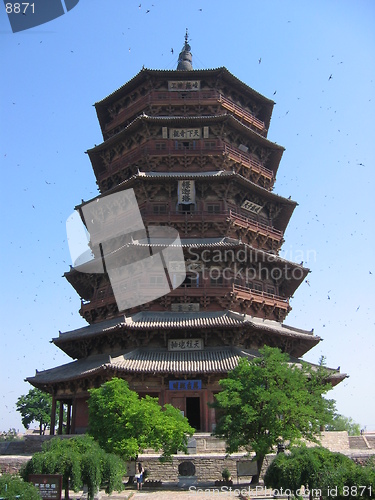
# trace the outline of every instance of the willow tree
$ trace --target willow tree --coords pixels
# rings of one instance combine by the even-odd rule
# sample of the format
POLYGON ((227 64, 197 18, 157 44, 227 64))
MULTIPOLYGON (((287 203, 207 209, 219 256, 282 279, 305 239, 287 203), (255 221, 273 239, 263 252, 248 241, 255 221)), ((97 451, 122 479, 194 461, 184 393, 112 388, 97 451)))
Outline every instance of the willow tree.
POLYGON ((80 490, 85 484, 88 488, 88 498, 93 499, 98 489, 103 486, 108 494, 123 488, 122 478, 126 471, 125 463, 118 456, 106 453, 91 437, 86 435, 67 439, 54 438, 44 443, 42 452, 35 453, 22 469, 20 473, 26 482, 30 474, 62 474, 62 485, 65 492, 65 499, 69 500, 69 489, 76 491, 80 490))

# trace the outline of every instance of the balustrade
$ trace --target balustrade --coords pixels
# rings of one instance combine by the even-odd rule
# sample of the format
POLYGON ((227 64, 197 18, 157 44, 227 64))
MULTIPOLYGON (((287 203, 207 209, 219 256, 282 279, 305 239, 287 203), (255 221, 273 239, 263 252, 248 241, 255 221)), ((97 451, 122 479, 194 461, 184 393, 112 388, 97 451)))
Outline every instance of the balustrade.
POLYGON ((172 106, 180 106, 184 104, 205 106, 203 105, 211 105, 217 103, 241 119, 256 127, 259 131, 264 132, 265 128, 264 122, 255 117, 251 112, 246 110, 232 101, 216 90, 204 90, 200 91, 187 91, 183 92, 153 91, 135 101, 125 108, 119 111, 118 115, 105 125, 104 129, 106 133, 121 125, 125 120, 130 118, 142 111, 153 105, 172 106))

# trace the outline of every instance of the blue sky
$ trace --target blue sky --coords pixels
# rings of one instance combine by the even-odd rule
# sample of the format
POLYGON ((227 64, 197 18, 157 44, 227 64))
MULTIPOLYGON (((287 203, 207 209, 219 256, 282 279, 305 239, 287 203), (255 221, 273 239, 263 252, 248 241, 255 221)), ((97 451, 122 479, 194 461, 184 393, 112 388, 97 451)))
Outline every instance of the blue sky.
POLYGON ((38 371, 61 364, 70 359, 48 342, 60 332, 83 326, 79 297, 62 276, 71 263, 64 224, 77 204, 98 194, 86 150, 103 141, 93 105, 132 78, 141 68, 174 69, 188 27, 195 69, 209 69, 223 66, 250 87, 276 101, 268 138, 286 148, 280 166, 274 191, 299 202, 288 227, 281 255, 303 263, 313 271, 295 294, 286 324, 313 330, 325 340, 304 357, 315 363, 325 354, 328 365, 351 375, 329 394, 337 401, 337 410, 371 430, 375 430, 374 295, 374 183, 375 49, 375 3, 371 0, 256 0, 191 0, 187 2, 164 0, 83 0, 67 14, 39 27, 13 34, 5 10, 0 9, 1 79, 0 155, 2 178, 2 280, 0 374, 0 430, 23 429, 14 402, 31 387, 23 380, 38 371))

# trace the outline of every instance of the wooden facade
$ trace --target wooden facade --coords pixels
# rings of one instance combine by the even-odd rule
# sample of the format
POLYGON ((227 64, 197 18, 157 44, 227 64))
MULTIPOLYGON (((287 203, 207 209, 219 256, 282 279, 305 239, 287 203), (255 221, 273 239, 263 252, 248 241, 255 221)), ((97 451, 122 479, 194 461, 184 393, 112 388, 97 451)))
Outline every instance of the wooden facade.
MULTIPOLYGON (((54 405, 67 410, 67 433, 84 432, 88 425, 88 390, 116 376, 127 380, 130 387, 143 396, 147 394, 158 397, 160 404, 170 403, 182 411, 197 431, 211 432, 215 425, 215 412, 208 405, 220 389, 219 382, 244 356, 251 360, 263 345, 278 347, 289 355, 294 363, 321 340, 313 333, 283 324, 290 309, 289 299, 310 272, 304 266, 280 258, 279 252, 284 240, 284 233, 297 202, 274 194, 273 189, 284 148, 266 139, 274 103, 240 81, 225 68, 210 70, 192 70, 189 44, 185 41, 177 71, 165 71, 143 69, 129 82, 95 105, 104 141, 88 151, 100 192, 99 198, 128 189, 134 190, 145 226, 167 226, 178 230, 186 265, 186 279, 182 285, 165 295, 127 310, 119 310, 108 275, 71 269, 64 275, 81 298, 80 314, 89 323, 85 328, 59 334, 52 342, 74 359, 71 363, 37 373, 28 379, 29 383, 53 394, 54 405), (181 183, 188 183, 195 193, 188 201, 181 201, 181 183)), ((145 298, 153 285, 152 274, 141 277, 145 298)), ((331 383, 336 384, 346 376, 331 369, 331 383)), ((135 251, 143 245, 140 241, 132 243, 135 251)), ((80 211, 91 200, 76 207, 80 211)))

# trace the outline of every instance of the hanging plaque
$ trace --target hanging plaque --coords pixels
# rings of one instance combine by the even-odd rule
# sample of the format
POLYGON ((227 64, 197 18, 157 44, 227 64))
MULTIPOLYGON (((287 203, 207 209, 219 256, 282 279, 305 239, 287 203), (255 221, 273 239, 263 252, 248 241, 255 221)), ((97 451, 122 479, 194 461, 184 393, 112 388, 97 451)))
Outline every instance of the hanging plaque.
POLYGON ((200 380, 177 380, 175 381, 169 381, 169 390, 201 390, 202 388, 202 381, 200 380))
POLYGON ((169 131, 169 138, 172 139, 179 140, 183 140, 200 139, 202 134, 201 132, 201 128, 170 128, 169 131))
POLYGON ((198 80, 187 80, 183 81, 168 81, 168 90, 171 91, 193 91, 200 90, 200 81, 198 80))
POLYGON ((199 312, 200 308, 200 304, 198 303, 175 303, 171 304, 171 311, 174 312, 199 312))
POLYGON ((257 214, 261 211, 263 207, 248 200, 245 200, 240 207, 246 210, 257 214))
POLYGON ((194 204, 195 202, 195 181, 187 180, 180 180, 182 181, 178 181, 178 203, 183 204, 194 204))
POLYGON ((196 339, 169 339, 168 342, 168 351, 188 351, 203 350, 204 346, 203 345, 203 339, 199 338, 194 338, 196 339))

